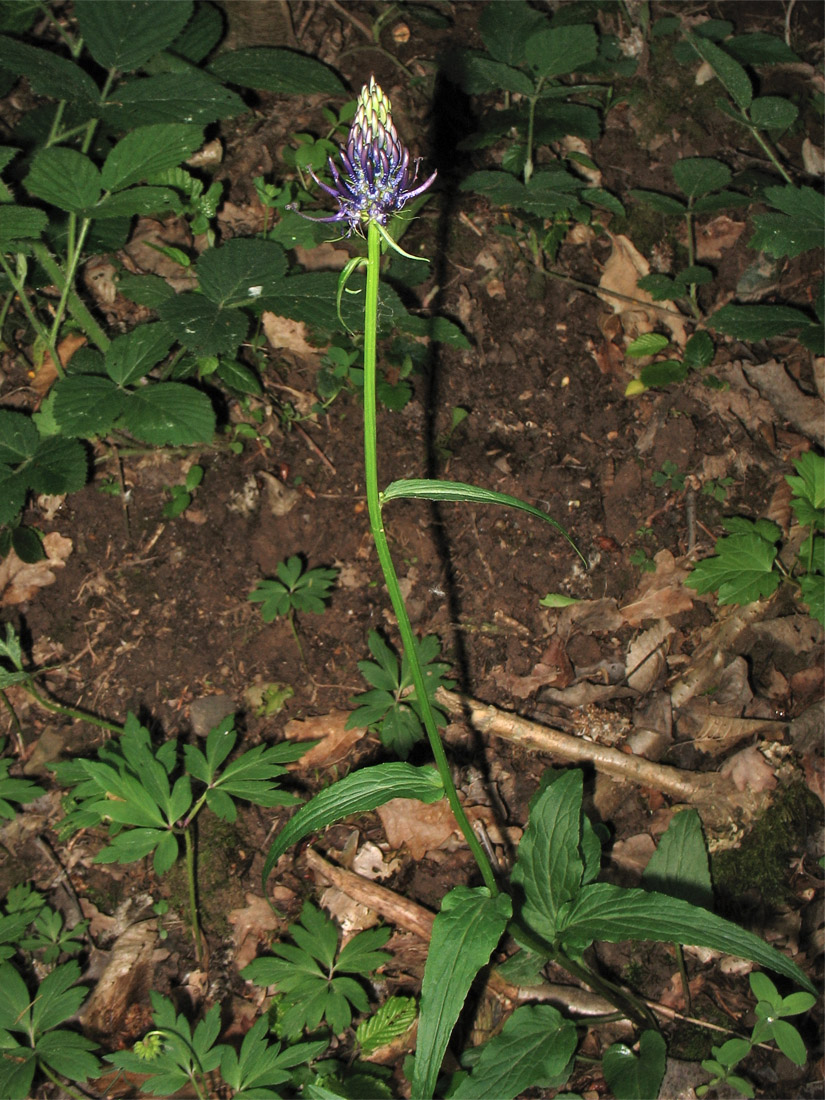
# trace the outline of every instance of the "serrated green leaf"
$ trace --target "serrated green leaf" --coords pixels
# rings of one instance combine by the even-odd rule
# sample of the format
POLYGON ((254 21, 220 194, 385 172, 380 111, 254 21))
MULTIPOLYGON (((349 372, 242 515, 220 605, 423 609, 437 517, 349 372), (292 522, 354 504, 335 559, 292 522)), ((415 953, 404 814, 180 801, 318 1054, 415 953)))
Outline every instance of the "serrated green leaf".
POLYGON ((632 189, 630 193, 633 198, 658 211, 663 214, 684 215, 687 208, 679 199, 659 192, 639 189, 632 189))
POLYGON ((98 435, 105 435, 115 424, 125 408, 125 396, 110 379, 89 375, 80 375, 58 380, 53 388, 54 396, 53 413, 62 433, 67 436, 88 438, 98 435))
POLYGON ((250 368, 234 359, 221 358, 217 370, 217 375, 228 388, 238 393, 259 396, 264 392, 258 377, 250 368))
POLYGON ((487 5, 479 16, 478 27, 479 33, 485 46, 491 55, 499 61, 513 66, 524 63, 526 43, 530 36, 547 25, 545 17, 539 12, 518 0, 500 0, 496 3, 487 5))
POLYGON ((799 63, 800 59, 781 37, 761 32, 735 36, 726 42, 727 51, 744 64, 752 65, 771 64, 792 64, 799 63))
POLYGON ((660 333, 650 332, 641 335, 632 341, 626 350, 625 354, 631 357, 645 357, 656 354, 665 349, 670 343, 669 339, 660 333))
POLYGON ((673 164, 672 173, 675 181, 682 191, 692 199, 724 188, 731 180, 731 170, 724 164, 712 158, 695 157, 681 159, 673 164))
POLYGON ((101 174, 101 185, 108 191, 119 191, 144 180, 166 169, 176 167, 202 145, 203 131, 201 127, 182 123, 168 124, 142 126, 130 132, 115 145, 107 156, 101 174))
POLYGON ((698 812, 692 809, 686 809, 676 814, 661 839, 642 876, 642 884, 645 888, 674 897, 678 897, 707 909, 713 909, 713 892, 710 874, 707 849, 698 812))
POLYGON ((286 255, 280 245, 274 242, 253 238, 235 238, 219 248, 213 248, 204 253, 198 262, 197 273, 201 291, 211 301, 222 307, 248 304, 278 290, 287 267, 286 255))
POLYGON ((728 190, 723 190, 716 193, 697 198, 693 204, 693 210, 695 214, 709 213, 734 207, 749 206, 752 200, 746 195, 728 190))
POLYGON ((690 337, 685 346, 683 361, 689 368, 698 370, 707 367, 712 363, 715 353, 715 347, 709 334, 703 330, 699 330, 690 337))
POLYGON ((85 449, 75 440, 56 436, 42 439, 36 451, 22 473, 29 487, 36 492, 55 495, 79 491, 85 484, 88 474, 88 465, 85 449))
POLYGON ((791 307, 778 305, 735 305, 731 304, 723 307, 710 317, 708 324, 718 331, 739 339, 751 341, 763 340, 780 335, 791 329, 798 329, 811 324, 811 318, 801 311, 791 307))
POLYGON ((37 995, 33 1002, 31 1010, 31 1026, 35 1034, 40 1034, 53 1028, 75 1014, 87 995, 87 990, 75 985, 81 975, 79 963, 72 961, 58 967, 46 976, 40 984, 37 995))
POLYGON ((641 1034, 638 1057, 625 1043, 614 1043, 604 1052, 602 1064, 605 1080, 617 1100, 657 1100, 666 1069, 667 1051, 665 1040, 658 1031, 648 1030, 641 1034))
POLYGON ((796 187, 789 185, 766 188, 765 194, 768 201, 781 212, 756 215, 753 220, 757 231, 748 243, 750 247, 777 257, 787 256, 794 257, 808 250, 821 247, 825 223, 825 212, 820 194, 810 187, 796 187))
POLYGON ((458 1100, 488 1100, 491 1096, 501 1100, 511 1100, 528 1088, 557 1088, 567 1080, 577 1044, 575 1025, 549 1005, 522 1005, 508 1018, 499 1034, 485 1044, 469 1076, 463 1079, 451 1096, 458 1100))
POLYGON ((435 920, 422 985, 415 1065, 412 1087, 412 1100, 426 1100, 435 1095, 435 1086, 449 1039, 470 987, 480 969, 485 966, 501 937, 512 912, 511 899, 503 893, 491 898, 488 889, 459 886, 453 889, 443 899, 440 911, 435 920))
POLYGON ((33 91, 37 94, 51 97, 58 100, 67 99, 89 110, 98 98, 99 92, 94 80, 76 63, 49 50, 38 48, 5 36, 0 36, 0 69, 27 78, 33 91))
POLYGON ((738 107, 743 111, 749 107, 753 98, 753 91, 750 79, 742 66, 729 54, 714 43, 693 33, 689 33, 687 39, 702 59, 709 64, 738 107))
POLYGON ((298 811, 276 837, 266 857, 262 878, 264 886, 273 868, 282 854, 292 845, 307 835, 351 814, 369 811, 393 798, 416 798, 428 804, 443 798, 443 787, 437 771, 430 767, 414 767, 402 762, 392 762, 362 769, 346 777, 315 796, 298 811))
POLYGON ((606 883, 597 883, 583 888, 563 915, 561 939, 565 948, 577 953, 594 941, 618 942, 629 939, 680 943, 706 947, 751 960, 794 981, 813 993, 813 985, 797 965, 753 934, 714 914, 679 899, 635 889, 626 889, 606 883))
POLYGON ((209 65, 210 70, 219 80, 236 85, 279 93, 304 95, 313 94, 338 95, 346 90, 333 71, 315 58, 289 50, 269 47, 251 47, 223 53, 209 65))
POLYGON ((478 95, 487 94, 494 90, 504 90, 530 96, 534 89, 534 83, 526 74, 510 65, 493 59, 478 51, 462 50, 455 58, 456 71, 453 78, 468 95, 478 95))
POLYGON ((33 208, 9 205, 0 205, 0 250, 10 250, 9 246, 17 241, 35 239, 39 237, 48 224, 48 217, 44 211, 33 208))
POLYGON ((151 124, 184 122, 202 126, 243 113, 247 109, 240 97, 207 73, 194 69, 185 72, 163 73, 120 83, 103 108, 102 113, 107 123, 115 129, 122 131, 151 124))
POLYGON ((236 309, 220 310, 203 295, 193 292, 184 292, 161 303, 158 308, 158 315, 174 336, 182 345, 199 356, 222 355, 234 355, 248 333, 250 318, 244 311, 236 309))
POLYGON ((588 24, 578 24, 569 26, 551 26, 534 31, 526 41, 524 49, 527 62, 541 77, 548 79, 571 73, 595 61, 598 54, 598 40, 594 26, 588 24))
POLYGON ((35 1048, 39 1058, 55 1072, 75 1082, 82 1082, 99 1075, 101 1067, 99 1059, 91 1052, 97 1048, 97 1044, 84 1036, 64 1029, 47 1032, 38 1039, 35 1048))
POLYGON ((155 186, 138 186, 104 197, 89 213, 97 220, 130 218, 137 215, 161 214, 167 212, 182 213, 182 205, 176 193, 170 188, 155 186))
POLYGON ((800 578, 800 594, 802 599, 808 607, 812 618, 825 627, 825 577, 822 573, 806 574, 800 578))
POLYGON ((686 363, 673 360, 667 360, 649 364, 640 371, 640 380, 646 389, 682 382, 689 375, 689 368, 686 363))
POLYGON ((773 569, 778 548, 755 533, 740 533, 717 540, 715 556, 700 561, 684 583, 701 594, 711 591, 717 591, 719 604, 746 604, 773 594, 780 582, 780 575, 773 569))
POLYGON ((779 131, 784 131, 795 122, 799 112, 796 106, 788 100, 777 96, 767 96, 754 99, 750 108, 750 117, 753 124, 758 128, 779 131))
POLYGON ((94 206, 97 202, 101 192, 101 177, 97 168, 91 160, 76 150, 64 147, 49 147, 39 151, 33 159, 30 170, 23 183, 29 193, 62 210, 72 213, 80 213, 94 206))
POLYGON ((414 1024, 417 1014, 417 1006, 413 997, 394 996, 387 999, 374 1014, 362 1022, 356 1030, 356 1040, 363 1054, 368 1055, 406 1033, 414 1024))
POLYGON ((212 441, 215 429, 215 414, 211 403, 205 394, 189 386, 180 383, 162 382, 130 391, 122 413, 122 426, 139 439, 155 445, 179 446, 212 441))
POLYGON ((799 476, 786 476, 786 480, 794 494, 791 504, 799 523, 819 528, 823 528, 823 511, 825 507, 825 458, 813 451, 807 451, 794 460, 794 466, 799 476))
POLYGON ((173 5, 164 0, 132 0, 128 3, 122 3, 117 0, 76 0, 75 12, 85 46, 102 68, 129 71, 137 69, 172 43, 190 19, 193 8, 191 0, 178 0, 173 5))
POLYGON ((107 350, 105 357, 105 365, 108 376, 119 386, 130 385, 142 378, 152 368, 165 358, 174 342, 174 338, 163 324, 153 323, 138 326, 130 332, 115 338, 107 350))

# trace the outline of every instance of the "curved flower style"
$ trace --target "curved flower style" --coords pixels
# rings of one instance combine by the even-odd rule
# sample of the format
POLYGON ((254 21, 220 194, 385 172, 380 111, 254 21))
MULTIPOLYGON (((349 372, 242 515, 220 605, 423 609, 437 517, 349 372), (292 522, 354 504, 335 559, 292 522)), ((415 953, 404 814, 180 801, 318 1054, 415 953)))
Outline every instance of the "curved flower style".
POLYGON ((364 85, 359 97, 357 110, 350 129, 346 146, 340 150, 341 172, 330 157, 329 166, 335 186, 329 186, 318 179, 310 168, 310 173, 317 184, 338 202, 339 210, 329 217, 309 219, 324 222, 348 222, 349 232, 358 231, 371 220, 384 227, 391 215, 401 210, 407 202, 425 191, 436 178, 436 171, 421 186, 415 187, 420 158, 414 161, 411 172, 409 151, 400 141, 392 121, 390 101, 371 76, 369 85, 364 85))

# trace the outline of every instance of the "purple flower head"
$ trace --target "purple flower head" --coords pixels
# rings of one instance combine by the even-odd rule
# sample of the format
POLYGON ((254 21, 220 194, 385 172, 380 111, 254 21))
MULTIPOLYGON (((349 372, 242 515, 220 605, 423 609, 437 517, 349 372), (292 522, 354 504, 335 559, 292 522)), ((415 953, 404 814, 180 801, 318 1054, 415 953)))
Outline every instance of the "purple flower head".
POLYGON ((390 216, 402 209, 407 201, 424 192, 436 178, 436 171, 420 186, 414 187, 418 172, 418 159, 410 166, 409 152, 399 139, 392 121, 390 101, 371 76, 369 85, 363 86, 345 147, 340 150, 341 169, 329 158, 329 167, 334 183, 332 187, 320 181, 310 169, 310 173, 317 184, 338 202, 339 210, 332 216, 310 220, 348 223, 349 231, 360 231, 371 220, 384 227, 390 216))

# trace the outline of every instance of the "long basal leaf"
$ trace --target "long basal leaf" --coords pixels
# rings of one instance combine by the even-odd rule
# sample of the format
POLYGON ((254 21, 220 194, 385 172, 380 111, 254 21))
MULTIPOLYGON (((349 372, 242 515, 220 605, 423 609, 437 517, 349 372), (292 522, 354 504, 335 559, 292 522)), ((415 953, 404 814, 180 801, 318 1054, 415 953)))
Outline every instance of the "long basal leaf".
POLYGON ((394 482, 387 486, 381 495, 382 504, 394 499, 424 499, 437 502, 446 501, 457 501, 481 504, 499 504, 523 511, 550 524, 563 536, 586 566, 588 563, 564 528, 555 520, 539 509, 518 498, 503 493, 464 483, 429 479, 410 479, 394 482))
POLYGON ((582 829, 581 820, 583 789, 582 771, 573 770, 561 775, 543 793, 531 808, 528 827, 520 844, 512 879, 525 892, 521 915, 531 928, 551 944, 555 941, 561 908, 579 893, 584 871, 584 864, 580 848, 582 829))
POLYGON ((307 835, 351 814, 370 811, 394 798, 414 798, 426 803, 431 803, 444 796, 444 789, 437 771, 429 766, 417 767, 401 762, 393 762, 363 769, 346 777, 318 794, 299 810, 278 835, 271 846, 265 862, 262 878, 265 888, 267 878, 280 856, 292 845, 307 835))
POLYGON ((441 910, 435 920, 423 981, 412 1093, 413 1100, 427 1100, 435 1095, 435 1085, 449 1039, 470 987, 479 970, 487 963, 503 932, 512 911, 511 899, 502 893, 493 898, 485 887, 471 888, 459 885, 443 898, 441 910))
POLYGON ((680 899, 638 889, 626 889, 607 883, 599 883, 584 888, 559 921, 561 944, 572 953, 578 953, 594 941, 617 942, 627 940, 674 942, 706 947, 753 961, 787 977, 812 992, 815 988, 797 965, 753 934, 714 914, 680 899))

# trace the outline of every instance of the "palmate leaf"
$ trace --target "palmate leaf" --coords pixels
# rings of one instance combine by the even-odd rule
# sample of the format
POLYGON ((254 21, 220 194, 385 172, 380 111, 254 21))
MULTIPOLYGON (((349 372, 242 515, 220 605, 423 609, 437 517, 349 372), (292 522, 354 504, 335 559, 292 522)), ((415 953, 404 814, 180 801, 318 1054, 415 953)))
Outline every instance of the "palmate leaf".
POLYGON ((716 75, 740 110, 746 110, 753 100, 753 88, 747 72, 733 57, 707 38, 692 33, 688 35, 688 40, 700 57, 712 67, 716 75))
POLYGON ((794 466, 799 476, 787 476, 786 480, 793 491, 791 505, 799 523, 818 529, 825 527, 825 458, 812 451, 808 451, 794 460, 794 466))
POLYGON ((260 1017, 245 1036, 239 1052, 225 1044, 221 1048, 220 1072, 223 1080, 233 1091, 233 1096, 240 1098, 264 1095, 260 1090, 286 1084, 291 1081, 294 1067, 307 1064, 320 1055, 328 1046, 325 1039, 312 1042, 292 1044, 283 1049, 279 1043, 268 1043, 269 1023, 267 1016, 260 1017))
POLYGON ((486 6, 479 19, 478 29, 485 46, 491 55, 498 60, 512 66, 523 64, 525 57, 525 44, 532 34, 547 26, 547 20, 542 14, 519 0, 498 0, 498 2, 486 6))
POLYGON ((203 132, 202 127, 181 123, 143 126, 131 131, 114 146, 108 155, 101 171, 101 184, 107 191, 116 192, 147 179, 157 173, 176 166, 189 157, 202 144, 203 132))
POLYGON ((154 1010, 153 1015, 153 1027, 164 1034, 160 1047, 138 1046, 138 1050, 121 1051, 105 1056, 105 1060, 128 1072, 151 1076, 141 1085, 141 1091, 154 1096, 172 1096, 192 1081, 195 1075, 207 1074, 216 1069, 226 1048, 215 1044, 221 1026, 219 1005, 215 1004, 193 1030, 184 1014, 177 1014, 171 1001, 153 991, 150 995, 154 1010))
POLYGON ((325 1017, 336 1034, 348 1027, 352 1018, 352 1008, 366 1012, 368 1003, 364 989, 350 977, 334 976, 340 972, 368 976, 378 967, 388 962, 391 956, 379 950, 390 937, 390 928, 370 929, 355 936, 337 956, 338 928, 325 914, 310 903, 305 902, 299 922, 290 925, 288 930, 296 944, 275 944, 271 949, 276 958, 258 958, 243 970, 242 976, 261 985, 275 985, 282 996, 282 1027, 288 1035, 298 1034, 303 1028, 315 1029, 325 1017))
POLYGON ((203 295, 195 292, 184 292, 167 299, 158 306, 158 314, 160 319, 183 347, 199 356, 224 355, 234 355, 249 330, 250 318, 246 312, 238 309, 219 309, 203 295))
POLYGON ((745 604, 772 595, 782 579, 773 566, 779 549, 776 544, 780 533, 774 524, 767 525, 775 531, 775 538, 765 537, 765 528, 744 519, 736 526, 729 519, 724 526, 735 531, 731 534, 716 541, 714 556, 700 561, 684 583, 700 593, 717 591, 720 604, 745 604))
POLYGON ((598 38, 594 27, 588 23, 568 26, 545 27, 534 31, 527 40, 524 48, 526 60, 538 75, 546 79, 571 73, 595 61, 598 53, 598 38))
POLYGON ((121 426, 140 440, 159 446, 181 446, 212 441, 215 429, 215 413, 209 398, 202 392, 189 385, 173 382, 160 382, 128 391, 121 418, 121 426))
POLYGON ((499 1034, 482 1046, 469 1077, 464 1078, 450 1095, 457 1100, 488 1100, 491 1096, 501 1100, 511 1100, 529 1087, 557 1088, 567 1080, 577 1044, 576 1028, 572 1021, 566 1019, 553 1007, 546 1005, 522 1005, 508 1018, 499 1034))
POLYGON ((29 193, 61 210, 71 213, 79 213, 94 206, 101 194, 101 178, 98 169, 90 159, 76 150, 65 147, 49 147, 41 150, 35 156, 24 184, 29 193))
POLYGON ((33 91, 40 95, 70 100, 75 108, 81 107, 81 114, 89 116, 99 96, 99 91, 94 81, 78 64, 47 49, 40 49, 6 36, 0 36, 0 69, 27 78, 33 91))
POLYGON ((511 899, 503 893, 492 898, 488 889, 459 886, 450 891, 443 899, 440 911, 435 920, 422 985, 418 1034, 412 1090, 413 1100, 427 1100, 435 1095, 435 1087, 449 1039, 472 983, 481 968, 486 965, 502 934, 512 913, 511 899))

